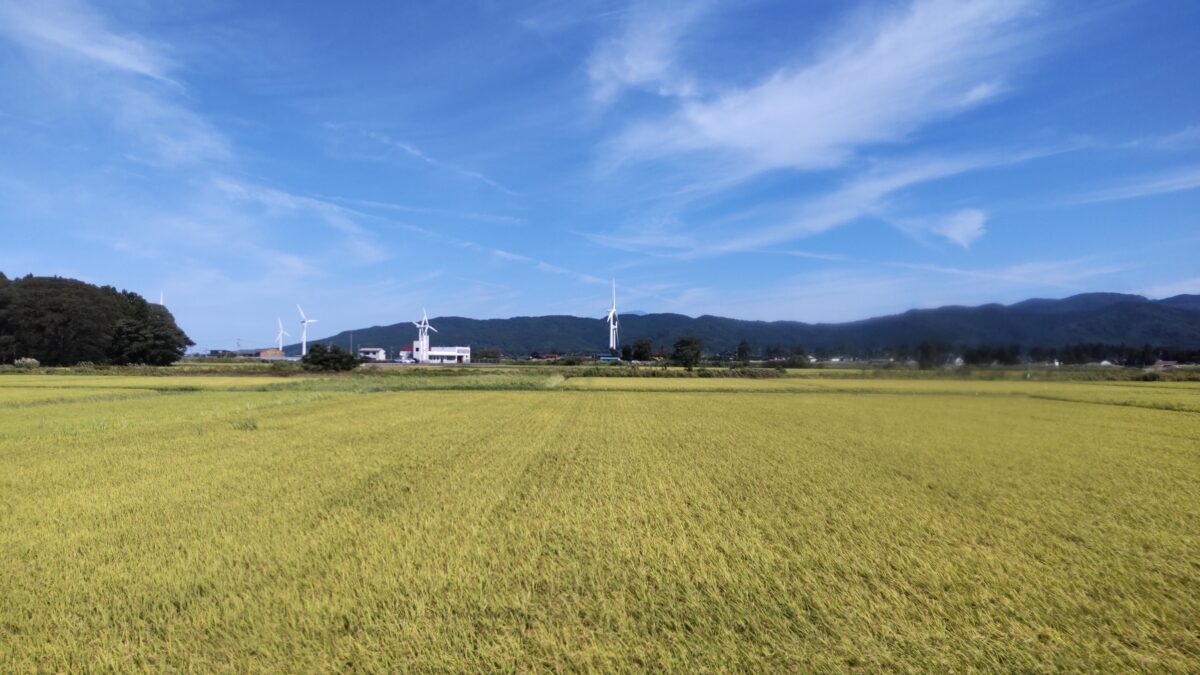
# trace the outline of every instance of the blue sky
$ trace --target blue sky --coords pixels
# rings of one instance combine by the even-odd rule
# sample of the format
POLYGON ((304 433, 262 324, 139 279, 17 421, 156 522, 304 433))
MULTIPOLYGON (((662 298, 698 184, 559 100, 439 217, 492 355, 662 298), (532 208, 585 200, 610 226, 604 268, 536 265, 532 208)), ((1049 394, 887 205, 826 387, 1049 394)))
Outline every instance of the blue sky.
POLYGON ((1200 290, 1200 4, 1189 1, 1062 3, 930 0, 875 2, 453 3, 0 2, 0 272, 64 275, 166 297, 167 305, 201 348, 270 343, 277 315, 294 327, 298 302, 317 320, 313 334, 414 319, 421 312, 482 318, 559 313, 600 317, 607 304, 609 279, 618 279, 623 309, 836 322, 924 306, 1005 302, 1104 289, 1160 297, 1200 290))

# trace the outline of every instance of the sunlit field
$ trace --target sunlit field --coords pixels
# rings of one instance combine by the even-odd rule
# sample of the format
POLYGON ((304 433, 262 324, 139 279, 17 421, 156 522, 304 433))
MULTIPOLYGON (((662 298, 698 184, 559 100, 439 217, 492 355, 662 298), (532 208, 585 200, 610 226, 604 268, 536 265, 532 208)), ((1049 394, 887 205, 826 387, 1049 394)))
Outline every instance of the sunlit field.
POLYGON ((1200 671, 1200 384, 852 379, 803 376, 763 379, 565 377, 557 371, 498 369, 369 377, 4 375, 0 381, 0 672, 118 670, 178 671, 617 670, 743 671, 922 670, 1200 671))

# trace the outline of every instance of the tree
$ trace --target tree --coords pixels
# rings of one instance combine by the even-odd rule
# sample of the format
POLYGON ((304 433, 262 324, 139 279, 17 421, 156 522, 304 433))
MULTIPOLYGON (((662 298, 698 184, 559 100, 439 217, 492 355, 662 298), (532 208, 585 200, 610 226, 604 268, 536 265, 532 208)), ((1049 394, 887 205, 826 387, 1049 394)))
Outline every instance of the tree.
POLYGON ((4 274, 0 271, 0 363, 10 363, 18 357, 15 352, 16 344, 15 336, 9 325, 9 316, 13 298, 12 284, 4 274))
POLYGON ((621 359, 624 361, 633 361, 633 349, 631 345, 626 344, 621 347, 621 359))
POLYGON ((76 280, 28 275, 16 280, 0 279, 0 363, 10 363, 21 357, 35 358, 43 364, 52 366, 69 365, 85 361, 100 363, 141 363, 164 365, 179 359, 192 343, 164 308, 150 304, 135 293, 119 291, 111 286, 99 287, 76 280))
POLYGON ((671 360, 677 364, 683 366, 690 372, 700 361, 702 350, 702 344, 700 340, 693 336, 685 336, 678 339, 674 344, 671 360))
POLYGON ((168 310, 160 305, 152 305, 135 294, 129 293, 127 298, 133 310, 133 317, 116 322, 109 352, 112 362, 119 364, 135 363, 159 366, 169 365, 182 357, 187 346, 194 344, 178 327, 168 310))
POLYGON ((308 352, 301 360, 301 364, 306 370, 315 371, 348 371, 358 367, 360 361, 357 356, 336 346, 328 347, 321 343, 315 343, 309 347, 308 352))
POLYGON ((792 354, 790 349, 784 345, 778 344, 773 344, 766 347, 765 354, 768 359, 784 359, 790 357, 792 354))
POLYGON ((634 341, 632 348, 632 360, 646 362, 653 360, 654 356, 653 351, 653 343, 651 339, 647 338, 641 338, 634 341))
POLYGON ((927 340, 921 342, 918 348, 918 364, 920 369, 925 370, 933 369, 937 364, 937 351, 932 343, 927 340))
POLYGON ((750 360, 752 353, 751 345, 748 341, 743 339, 739 343, 737 346, 737 360, 745 362, 750 360))

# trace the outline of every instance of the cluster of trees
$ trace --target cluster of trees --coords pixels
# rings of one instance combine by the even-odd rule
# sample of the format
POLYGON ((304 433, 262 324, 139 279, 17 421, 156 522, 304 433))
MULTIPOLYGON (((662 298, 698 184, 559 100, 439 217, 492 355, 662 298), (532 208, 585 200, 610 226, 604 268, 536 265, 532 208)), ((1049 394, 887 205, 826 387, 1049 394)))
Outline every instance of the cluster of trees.
POLYGON ((1200 362, 1200 349, 1193 349, 1146 345, 1138 347, 1121 344, 1117 345, 1097 343, 1079 343, 1056 349, 1035 347, 1029 350, 1030 360, 1037 361, 1057 360, 1065 364, 1075 364, 1092 363, 1107 360, 1112 363, 1126 366, 1141 367, 1151 366, 1159 360, 1186 362, 1200 362))
POLYGON ((302 367, 306 370, 315 371, 349 371, 359 366, 362 361, 358 356, 335 345, 328 347, 321 343, 315 343, 310 346, 306 355, 301 358, 302 367))
POLYGON ((1007 365, 1015 365, 1021 362, 1022 351, 1019 345, 1015 344, 1003 347, 986 345, 964 348, 961 352, 961 356, 965 364, 972 365, 988 365, 992 364, 1007 365))
POLYGON ((703 347, 701 340, 693 336, 685 336, 678 339, 674 344, 671 359, 674 363, 684 366, 689 371, 699 364, 702 355, 703 347))
MULTIPOLYGON (((764 357, 773 360, 783 359, 807 365, 807 350, 801 345, 790 347, 778 344, 768 345, 762 353, 756 352, 748 340, 741 340, 734 351, 715 355, 714 360, 733 360, 745 362, 764 357)), ((693 346, 698 345, 702 348, 702 341, 697 336, 687 335, 676 341, 669 353, 660 349, 656 351, 652 339, 642 338, 621 347, 620 356, 624 361, 650 361, 659 356, 678 363, 679 349, 681 343, 686 343, 689 353, 693 346)))
MULTIPOLYGON (((1160 360, 1177 361, 1183 363, 1200 363, 1200 349, 1143 345, 1139 347, 1121 344, 1081 343, 1054 348, 1034 347, 1025 350, 1019 344, 964 346, 924 340, 915 347, 904 345, 888 350, 878 350, 872 356, 908 361, 913 360, 923 369, 941 367, 956 357, 961 357, 965 365, 1015 365, 1027 362, 1043 363, 1056 361, 1068 365, 1107 362, 1130 367, 1148 367, 1160 360)), ((698 338, 688 336, 676 342, 670 357, 672 362, 682 365, 697 365, 700 360, 701 343, 698 338)), ((802 346, 790 348, 776 345, 766 349, 766 357, 772 359, 786 359, 788 367, 802 367, 808 365, 806 349, 802 346)), ((748 341, 742 340, 734 352, 717 356, 726 360, 748 361, 757 356, 748 341)), ((649 340, 643 340, 646 355, 651 354, 649 340)), ((633 352, 628 346, 622 356, 628 360, 633 352)), ((645 357, 634 360, 650 360, 645 357)))
POLYGON ((655 356, 653 341, 648 338, 642 338, 634 341, 632 344, 623 345, 621 349, 621 359, 627 361, 642 361, 644 362, 654 360, 655 356))
POLYGON ((1122 344, 1080 343, 1050 348, 1037 346, 1024 350, 1019 345, 997 346, 954 346, 927 341, 921 343, 915 351, 903 346, 895 351, 896 355, 901 359, 915 358, 922 368, 937 367, 956 355, 960 356, 966 365, 1014 365, 1025 362, 1041 363, 1056 362, 1067 365, 1077 365, 1107 361, 1113 364, 1131 367, 1148 367, 1160 360, 1172 360, 1182 362, 1200 362, 1200 349, 1176 348, 1150 345, 1134 346, 1122 344))
POLYGON ((789 346, 781 344, 770 344, 761 353, 756 352, 748 340, 743 339, 738 344, 732 357, 738 361, 746 362, 760 357, 770 360, 784 360, 797 362, 806 361, 808 354, 807 349, 802 345, 789 346))
POLYGON ((60 366, 80 363, 168 365, 180 359, 193 343, 178 326, 169 311, 163 306, 149 303, 138 294, 64 278, 27 276, 11 280, 0 272, 0 364, 11 364, 22 358, 36 358, 42 365, 60 366))

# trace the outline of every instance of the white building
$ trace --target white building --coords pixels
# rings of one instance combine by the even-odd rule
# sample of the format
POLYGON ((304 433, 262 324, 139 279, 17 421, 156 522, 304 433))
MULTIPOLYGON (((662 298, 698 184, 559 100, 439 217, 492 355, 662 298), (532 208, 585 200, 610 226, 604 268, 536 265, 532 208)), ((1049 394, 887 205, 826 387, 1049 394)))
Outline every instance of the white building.
POLYGON ((421 322, 413 322, 418 329, 418 338, 412 345, 412 359, 421 364, 469 364, 471 351, 469 346, 440 347, 430 347, 428 330, 438 331, 430 325, 426 314, 423 309, 423 317, 421 322))
POLYGON ((413 359, 419 363, 436 364, 469 364, 471 360, 471 350, 470 346, 432 347, 413 342, 413 359))
POLYGON ((385 361, 387 357, 385 349, 376 347, 362 347, 358 349, 358 355, 362 358, 378 361, 385 361))

